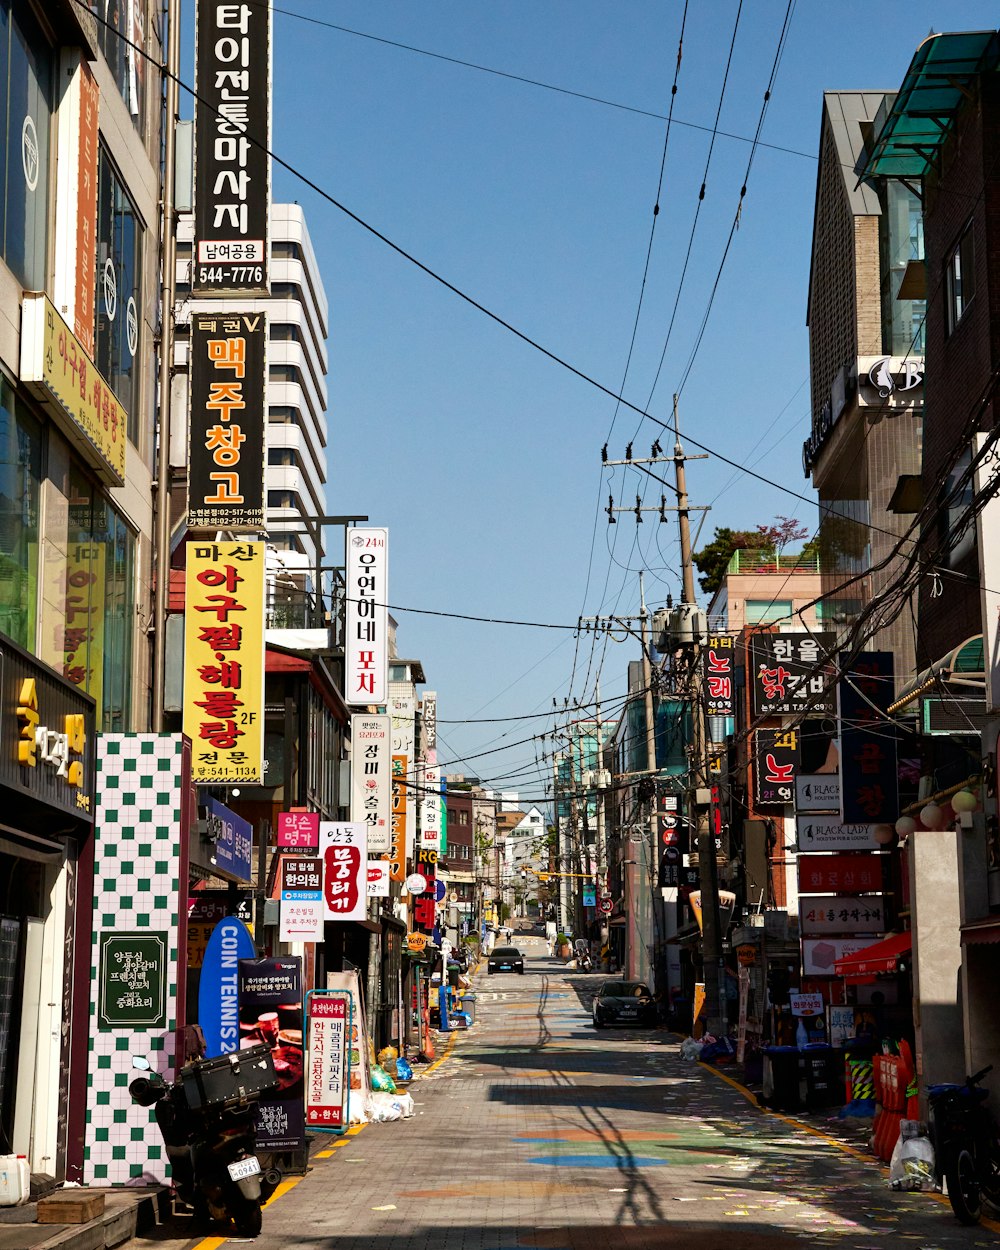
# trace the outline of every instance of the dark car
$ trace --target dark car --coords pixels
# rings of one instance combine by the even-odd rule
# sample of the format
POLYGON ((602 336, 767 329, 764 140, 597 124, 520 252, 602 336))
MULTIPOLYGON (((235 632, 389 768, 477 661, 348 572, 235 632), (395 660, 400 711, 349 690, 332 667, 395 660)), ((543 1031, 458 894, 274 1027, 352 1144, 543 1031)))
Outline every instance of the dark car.
POLYGON ((643 982, 615 980, 604 982, 594 997, 592 1007, 594 1028, 617 1023, 653 1026, 657 1020, 655 1003, 648 987, 643 982))
POLYGON ((516 972, 523 975, 524 969, 523 956, 519 950, 512 946, 495 946, 488 956, 487 972, 491 974, 495 972, 516 972))

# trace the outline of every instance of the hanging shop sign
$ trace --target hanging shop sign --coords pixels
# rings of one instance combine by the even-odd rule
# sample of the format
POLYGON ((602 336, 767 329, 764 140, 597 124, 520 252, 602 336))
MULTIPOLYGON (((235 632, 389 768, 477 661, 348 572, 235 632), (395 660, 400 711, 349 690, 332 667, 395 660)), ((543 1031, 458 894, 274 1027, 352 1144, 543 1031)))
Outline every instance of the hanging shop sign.
POLYGON ((323 880, 323 861, 319 858, 297 855, 282 857, 280 863, 279 940, 283 942, 314 942, 322 940, 324 931, 323 880))
POLYGON ((703 651, 704 663, 704 685, 707 703, 707 714, 711 716, 724 716, 731 717, 735 715, 735 656, 734 637, 730 635, 717 635, 709 638, 703 651))
POLYGON ((408 934, 406 942, 408 950, 414 953, 422 953, 431 941, 430 934, 415 931, 408 934))
POLYGON ((441 838, 441 769, 437 766, 426 765, 420 770, 419 779, 421 793, 419 799, 421 815, 420 842, 421 848, 440 850, 441 838))
POLYGON ((68 545, 65 567, 54 561, 53 573, 58 569, 62 585, 52 584, 53 596, 64 598, 66 623, 63 633, 62 671, 66 679, 92 696, 98 708, 103 706, 103 682, 105 651, 104 633, 107 602, 106 545, 102 542, 79 542, 68 545))
POLYGON ((307 852, 319 850, 319 813, 294 810, 278 813, 277 822, 277 846, 279 850, 307 852))
POLYGON ((83 53, 77 48, 64 48, 61 52, 61 97, 58 115, 59 131, 56 196, 56 251, 61 262, 55 267, 54 304, 66 313, 74 331, 85 352, 92 358, 95 350, 95 290, 98 265, 96 260, 99 121, 100 88, 83 53))
POLYGON ((802 958, 802 973, 808 977, 831 977, 835 975, 834 966, 837 960, 853 955, 871 945, 878 939, 874 934, 859 938, 832 938, 808 939, 801 942, 802 958))
POLYGON ((437 881, 437 868, 439 860, 439 852, 430 848, 419 848, 416 854, 417 871, 424 883, 424 890, 414 899, 413 914, 415 928, 433 937, 436 921, 436 903, 444 898, 444 881, 437 881))
POLYGON ((881 895, 871 895, 852 898, 832 895, 805 896, 799 900, 800 935, 810 937, 831 934, 842 934, 883 933, 889 928, 886 897, 881 895))
POLYGON ((435 766, 437 762, 437 695, 435 691, 425 691, 421 701, 421 722, 422 728, 424 757, 428 766, 435 766))
POLYGON ((833 713, 836 706, 832 677, 833 664, 830 660, 837 640, 832 632, 816 633, 756 633, 751 635, 748 678, 751 688, 752 713, 756 717, 802 714, 808 710, 811 714, 833 713))
POLYGON ((840 779, 838 774, 800 774, 795 777, 795 812, 809 813, 816 812, 840 812, 840 779))
POLYGON ((354 714, 351 718, 351 820, 366 824, 369 854, 385 853, 391 849, 392 794, 391 731, 391 718, 387 715, 354 714))
POLYGON ((240 1041, 239 1012, 239 961, 245 959, 252 959, 256 953, 252 937, 244 924, 236 917, 228 916, 216 925, 205 949, 199 983, 198 1012, 197 1021, 201 1026, 206 1042, 205 1058, 212 1058, 238 1050, 240 1041))
POLYGON ((386 862, 378 860, 369 860, 367 866, 367 897, 387 898, 390 894, 390 884, 389 867, 386 862))
POLYGON ((350 1079, 349 1039, 352 1031, 352 995, 342 990, 314 990, 307 995, 308 1029, 305 1117, 307 1127, 313 1130, 341 1131, 347 1128, 350 1079))
POLYGON ((5 637, 0 642, 0 783, 61 812, 89 822, 93 821, 95 725, 95 701, 5 637))
POLYGON ((789 995, 789 1004, 792 1016, 799 1018, 810 1018, 825 1015, 825 1002, 822 993, 806 992, 796 992, 792 991, 789 995))
POLYGON ((261 543, 191 543, 186 546, 185 609, 185 664, 183 730, 193 743, 193 781, 207 784, 259 783, 263 781, 265 544, 261 543))
POLYGON ((302 959, 296 955, 277 958, 242 959, 239 964, 239 1024, 241 1045, 247 1047, 263 1043, 270 1047, 278 1086, 277 1092, 258 1102, 255 1114, 256 1149, 267 1151, 296 1151, 305 1149, 302 959))
POLYGON ((125 481, 127 414, 82 344, 44 294, 25 292, 22 298, 20 376, 26 388, 39 402, 105 485, 122 486, 125 481))
POLYGON ((673 847, 683 854, 687 852, 689 840, 688 828, 682 815, 679 795, 666 793, 658 787, 655 799, 657 825, 661 845, 665 847, 673 847))
POLYGON ((594 908, 597 902, 596 895, 596 886, 592 884, 584 884, 582 892, 583 896, 583 907, 594 908))
POLYGON ((800 761, 800 729, 763 728, 753 731, 753 767, 755 804, 760 806, 792 803, 795 792, 795 777, 800 761))
POLYGON ((187 936, 187 963, 189 968, 201 968, 208 942, 217 923, 226 917, 229 909, 226 896, 199 892, 190 899, 188 907, 187 936))
POLYGON ((252 878, 253 828, 249 822, 215 799, 207 798, 201 803, 205 813, 206 836, 213 847, 210 862, 213 870, 240 881, 249 883, 252 878))
POLYGON ((266 402, 268 328, 265 314, 193 312, 190 320, 190 390, 187 524, 192 530, 265 530, 266 402))
POLYGON ((197 0, 195 22, 195 230, 192 290, 194 296, 268 293, 270 173, 271 3, 252 4, 197 0))
POLYGON ((98 1029, 104 1031, 115 1029, 162 1029, 166 1027, 166 1002, 168 933, 145 930, 141 932, 102 932, 99 938, 98 1004, 98 1029))
POLYGON ((406 796, 407 787, 406 778, 408 759, 406 755, 393 754, 391 758, 392 774, 391 799, 391 846, 387 858, 390 865, 390 877, 392 881, 403 882, 406 875, 407 809, 406 796))
POLYGON ((892 652, 863 652, 852 658, 841 655, 841 678, 838 684, 838 720, 840 731, 841 818, 846 822, 893 823, 899 813, 896 729, 886 710, 894 698, 894 658, 892 652))
POLYGON ((872 834, 870 824, 843 823, 838 816, 809 815, 796 817, 797 849, 804 851, 835 851, 876 850, 880 849, 872 834))
POLYGON ((873 423, 887 417, 899 415, 901 410, 916 416, 922 411, 924 402, 924 362, 922 358, 902 357, 884 355, 875 357, 863 356, 858 358, 858 406, 878 409, 868 417, 873 423))
POLYGON ((814 855, 803 854, 796 857, 798 888, 800 894, 827 894, 848 895, 880 893, 887 887, 887 857, 869 852, 814 855))
POLYGON ((388 529, 372 527, 348 527, 347 532, 345 635, 345 698, 349 705, 386 704, 388 696, 388 529))
POLYGON ((365 920, 367 912, 367 862, 366 831, 363 823, 320 821, 320 855, 323 862, 323 894, 325 920, 338 921, 365 920))

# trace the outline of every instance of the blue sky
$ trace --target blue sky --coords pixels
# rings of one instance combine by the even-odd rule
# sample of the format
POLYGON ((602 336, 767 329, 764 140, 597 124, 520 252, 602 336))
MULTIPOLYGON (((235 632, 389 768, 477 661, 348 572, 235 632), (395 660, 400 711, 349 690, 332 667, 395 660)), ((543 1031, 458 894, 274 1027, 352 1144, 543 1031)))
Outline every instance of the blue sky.
MULTIPOLYGON (((274 151, 429 267, 613 392, 621 387, 640 293, 666 130, 665 121, 502 78, 323 26, 329 23, 658 114, 668 112, 683 6, 678 0, 553 0, 483 3, 335 0, 278 0, 274 18, 274 151)), ((600 446, 618 459, 634 435, 636 455, 673 438, 553 363, 429 278, 278 167, 273 197, 304 205, 331 306, 329 510, 365 513, 391 530, 391 603, 447 613, 572 625, 580 615, 636 613, 640 567, 652 607, 679 590, 676 526, 624 517, 611 529, 602 510, 613 492, 616 504, 658 503, 659 491, 635 472, 601 470, 600 446)), ((692 503, 712 504, 702 541, 719 525, 746 528, 784 513, 815 529, 816 508, 777 490, 780 485, 813 498, 799 461, 809 424, 806 295, 822 93, 824 89, 896 89, 918 44, 930 30, 996 28, 995 4, 797 0, 761 136, 795 153, 758 148, 737 233, 679 406, 682 431, 777 483, 771 487, 710 458, 687 466, 692 503)), ((542 798, 551 743, 521 741, 552 729, 551 719, 449 725, 455 720, 524 716, 594 699, 596 678, 609 711, 619 705, 636 644, 578 645, 570 631, 483 624, 398 610, 400 651, 421 660, 438 697, 442 764, 542 798)), ((708 153, 716 116, 738 0, 691 0, 643 307, 624 390, 626 399, 667 420, 702 321, 736 207, 750 149, 741 139, 717 136, 678 312, 658 383, 652 389, 674 303, 708 153)), ((744 0, 719 122, 722 131, 753 136, 786 9, 786 0, 744 0)))

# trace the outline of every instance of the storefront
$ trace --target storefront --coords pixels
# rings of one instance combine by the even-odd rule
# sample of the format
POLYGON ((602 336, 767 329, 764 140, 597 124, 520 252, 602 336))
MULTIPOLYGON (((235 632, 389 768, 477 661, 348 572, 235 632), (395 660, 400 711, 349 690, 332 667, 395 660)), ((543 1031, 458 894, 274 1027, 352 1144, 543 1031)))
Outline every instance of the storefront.
POLYGON ((89 952, 91 876, 90 869, 94 814, 95 701, 0 633, 0 996, 0 1140, 6 1152, 26 1155, 32 1172, 65 1177, 68 1126, 67 1113, 74 1073, 86 1063, 87 1029, 73 1030, 74 942, 81 940, 89 952))

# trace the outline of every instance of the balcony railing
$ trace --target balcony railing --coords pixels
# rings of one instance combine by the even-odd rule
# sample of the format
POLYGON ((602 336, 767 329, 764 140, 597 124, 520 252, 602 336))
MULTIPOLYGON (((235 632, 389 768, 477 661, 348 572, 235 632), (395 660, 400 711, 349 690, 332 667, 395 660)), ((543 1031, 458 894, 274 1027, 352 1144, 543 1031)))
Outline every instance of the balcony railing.
POLYGON ((766 549, 749 548, 734 550, 727 568, 727 574, 809 573, 816 574, 820 572, 820 559, 818 553, 803 555, 781 555, 766 549))

